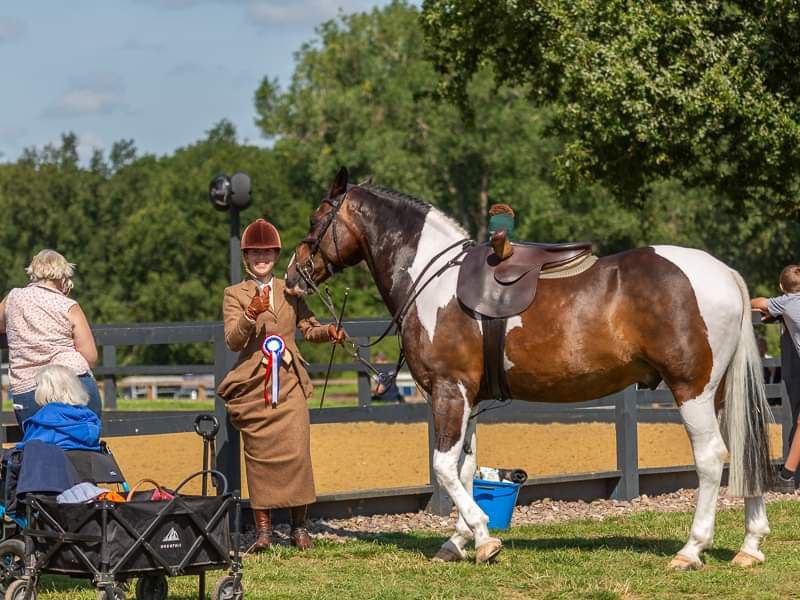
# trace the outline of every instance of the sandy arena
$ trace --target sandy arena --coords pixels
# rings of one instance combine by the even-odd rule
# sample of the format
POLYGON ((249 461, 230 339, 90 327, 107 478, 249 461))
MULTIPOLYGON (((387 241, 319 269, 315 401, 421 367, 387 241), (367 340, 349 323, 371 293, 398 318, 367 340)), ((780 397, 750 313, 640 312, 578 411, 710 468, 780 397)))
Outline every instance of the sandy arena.
MULTIPOLYGON (((318 495, 358 490, 424 485, 428 483, 427 424, 388 424, 367 422, 363 423, 312 425, 312 455, 318 495)), ((478 426, 478 465, 524 468, 532 477, 571 473, 608 471, 616 468, 615 428, 611 423, 553 424, 503 424, 478 426)), ((109 438, 109 444, 131 485, 143 477, 152 478, 169 487, 175 486, 181 479, 202 465, 202 441, 195 433, 109 438)), ((689 440, 680 424, 639 424, 639 465, 643 468, 693 464, 689 440)), ((781 426, 772 424, 770 433, 771 453, 774 458, 781 456, 781 426)), ((243 478, 242 487, 246 498, 246 485, 243 478)), ((199 491, 199 483, 190 489, 199 491)))

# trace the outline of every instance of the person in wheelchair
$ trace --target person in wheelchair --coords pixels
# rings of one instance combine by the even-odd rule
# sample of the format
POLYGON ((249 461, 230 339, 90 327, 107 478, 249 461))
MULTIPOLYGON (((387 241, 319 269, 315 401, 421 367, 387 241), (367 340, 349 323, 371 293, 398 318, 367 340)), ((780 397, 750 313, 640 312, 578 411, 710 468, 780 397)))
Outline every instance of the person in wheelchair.
POLYGON ((77 450, 100 451, 101 422, 97 415, 88 407, 90 397, 76 375, 69 369, 60 365, 50 365, 41 369, 36 376, 35 402, 41 408, 23 422, 24 438, 17 444, 17 448, 24 448, 32 439, 57 446, 63 450, 77 450))

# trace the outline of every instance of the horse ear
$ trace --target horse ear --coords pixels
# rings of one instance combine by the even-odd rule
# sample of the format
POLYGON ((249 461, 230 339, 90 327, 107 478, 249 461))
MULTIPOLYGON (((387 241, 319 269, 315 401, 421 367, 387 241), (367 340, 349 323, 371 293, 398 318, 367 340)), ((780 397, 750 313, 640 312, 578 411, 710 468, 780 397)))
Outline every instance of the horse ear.
POLYGON ((342 166, 337 173, 334 181, 331 186, 329 193, 329 198, 334 198, 345 192, 347 188, 348 178, 348 172, 346 167, 342 166))

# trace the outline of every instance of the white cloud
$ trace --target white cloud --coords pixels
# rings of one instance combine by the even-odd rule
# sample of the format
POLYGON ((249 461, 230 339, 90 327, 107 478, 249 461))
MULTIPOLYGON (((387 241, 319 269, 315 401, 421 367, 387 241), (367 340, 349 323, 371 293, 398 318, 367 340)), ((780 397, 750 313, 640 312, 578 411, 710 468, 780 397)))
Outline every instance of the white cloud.
POLYGON ((121 77, 115 73, 107 72, 97 72, 77 76, 71 78, 66 92, 50 104, 43 113, 45 117, 66 117, 92 115, 105 115, 120 111, 131 112, 123 99, 124 83, 121 77))
POLYGON ((44 114, 49 117, 57 117, 99 114, 110 114, 116 109, 121 108, 123 104, 120 98, 113 94, 105 92, 99 92, 91 90, 74 90, 66 93, 45 109, 44 114))
POLYGON ((16 18, 0 16, 0 44, 13 42, 24 38, 27 33, 27 25, 22 21, 16 18))

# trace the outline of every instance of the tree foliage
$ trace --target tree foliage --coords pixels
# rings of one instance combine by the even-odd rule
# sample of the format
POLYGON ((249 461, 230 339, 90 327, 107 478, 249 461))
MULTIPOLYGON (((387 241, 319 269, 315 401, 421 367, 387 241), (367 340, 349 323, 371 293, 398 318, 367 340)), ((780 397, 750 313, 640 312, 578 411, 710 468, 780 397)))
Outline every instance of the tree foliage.
POLYGON ((424 0, 423 20, 435 64, 443 77, 439 89, 465 107, 469 105, 468 84, 488 63, 495 70, 497 82, 525 86, 535 105, 552 107, 559 113, 553 128, 566 144, 555 160, 560 182, 572 190, 597 181, 622 198, 641 200, 651 182, 671 176, 691 186, 709 186, 733 200, 754 199, 766 209, 798 210, 798 174, 800 167, 800 8, 796 2, 781 0, 755 3, 742 0, 649 0, 640 2, 576 0, 424 0))
MULTIPOLYGON (((746 124, 730 119, 729 97, 719 96, 719 127, 697 131, 702 119, 670 120, 666 105, 689 91, 671 90, 657 103, 663 110, 649 114, 647 94, 630 111, 641 111, 641 150, 601 166, 622 144, 632 117, 614 102, 639 89, 649 72, 630 78, 636 62, 616 64, 597 41, 592 47, 605 56, 596 73, 578 73, 556 61, 556 42, 530 42, 531 52, 542 51, 542 59, 524 58, 530 68, 553 70, 539 81, 513 51, 521 46, 530 21, 567 30, 542 30, 562 45, 571 29, 590 32, 574 38, 575 52, 589 61, 588 38, 615 40, 620 51, 633 52, 621 34, 635 26, 625 21, 604 30, 602 18, 592 26, 581 1, 562 15, 552 1, 536 20, 530 14, 541 2, 511 12, 512 3, 502 0, 489 4, 463 0, 463 15, 446 3, 428 3, 422 17, 429 31, 442 31, 442 40, 426 39, 417 8, 399 0, 373 12, 346 15, 322 25, 298 53, 295 74, 285 91, 266 77, 254 95, 258 125, 274 141, 269 149, 241 144, 231 122, 215 123, 202 139, 167 156, 140 155, 133 140, 118 140, 107 155, 97 151, 86 165, 78 160, 76 135, 66 133, 59 144, 24 151, 17 161, 0 165, 0 293, 26 282, 24 268, 35 251, 52 246, 78 265, 75 294, 93 324, 220 319, 222 290, 228 284, 228 214, 213 210, 206 197, 209 180, 218 173, 248 172, 253 182, 253 206, 241 213, 242 226, 261 215, 279 227, 285 249, 276 272, 283 273, 292 248, 306 235, 309 214, 317 206, 339 164, 347 165, 359 180, 373 175, 375 182, 421 197, 453 216, 476 238, 484 238, 488 202, 508 201, 518 213, 517 232, 526 239, 546 242, 589 239, 601 255, 651 243, 673 243, 706 249, 742 272, 755 292, 772 294, 780 267, 797 261, 800 226, 793 221, 773 219, 760 202, 771 193, 776 205, 787 201, 777 187, 792 184, 786 177, 756 194, 746 183, 766 172, 743 174, 742 194, 735 195, 720 184, 724 174, 732 185, 751 156, 733 162, 731 143, 711 144, 715 131, 728 131, 728 143, 743 132, 746 124), (475 40, 485 39, 485 50, 475 56, 474 72, 454 67, 468 64, 469 46, 457 46, 457 30, 475 18, 475 40), (436 90, 461 85, 475 118, 466 123, 458 106, 439 100, 436 90), (566 102, 565 81, 575 97, 591 93, 597 105, 566 102), (707 145, 686 144, 679 161, 665 149, 696 138, 707 145), (578 146, 599 162, 571 162, 578 146), (721 177, 699 177, 701 172, 717 160, 721 177), (492 28, 512 13, 519 22, 502 30, 492 28), (448 63, 441 55, 449 46, 459 53, 448 63), (594 78, 593 91, 574 78, 594 78), (596 154, 595 139, 604 139, 603 153, 596 154), (575 134, 586 118, 586 138, 575 134), (657 146, 667 162, 653 160, 657 146), (619 191, 634 190, 638 203, 619 191), (428 58, 437 55, 442 74, 428 58)), ((348 316, 386 315, 386 310, 365 268, 347 270, 329 284, 338 300, 349 286, 348 316)), ((151 347, 127 359, 193 363, 211 360, 210 348, 192 347, 151 347)), ((684 17, 689 38, 702 38, 696 20, 707 11, 695 5, 684 17)), ((681 37, 665 50, 665 64, 692 46, 681 37)), ((310 360, 326 361, 329 348, 318 346, 302 349, 310 360)), ((791 98, 794 73, 787 70, 783 82, 769 80, 791 98)), ((794 60, 775 51, 773 74, 794 60)), ((616 3, 605 3, 605 20, 622 13, 616 3)), ((678 9, 674 1, 655 11, 665 19, 678 9)), ((764 149, 773 143, 769 119, 764 126, 764 149)), ((320 317, 329 317, 321 303, 311 298, 310 304, 320 317)), ((641 22, 655 28, 658 15, 642 15, 641 22)), ((642 62, 649 55, 641 30, 642 62)), ((699 71, 687 62, 685 78, 699 71)), ((702 111, 701 95, 696 95, 698 116, 702 111)), ((785 30, 778 19, 770 27, 785 30)), ((734 10, 731 23, 742 21, 734 10)), ((662 88, 650 81, 653 94, 662 88)))

